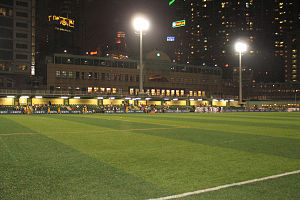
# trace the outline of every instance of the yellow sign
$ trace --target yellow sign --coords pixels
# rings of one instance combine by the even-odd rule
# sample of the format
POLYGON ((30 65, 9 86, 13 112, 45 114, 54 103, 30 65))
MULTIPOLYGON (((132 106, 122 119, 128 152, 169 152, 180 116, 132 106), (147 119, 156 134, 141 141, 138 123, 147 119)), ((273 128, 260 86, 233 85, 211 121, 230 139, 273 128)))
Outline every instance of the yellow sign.
POLYGON ((53 21, 54 22, 59 22, 60 25, 67 27, 74 28, 74 25, 75 23, 73 19, 69 19, 64 17, 52 15, 50 15, 49 17, 48 15, 49 22, 53 21))

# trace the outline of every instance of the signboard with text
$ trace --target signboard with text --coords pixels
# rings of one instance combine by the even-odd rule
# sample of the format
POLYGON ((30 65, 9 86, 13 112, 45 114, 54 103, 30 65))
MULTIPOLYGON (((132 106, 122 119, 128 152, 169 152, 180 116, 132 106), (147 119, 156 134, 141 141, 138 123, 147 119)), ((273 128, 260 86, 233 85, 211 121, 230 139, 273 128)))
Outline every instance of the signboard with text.
POLYGON ((71 32, 75 27, 75 21, 72 19, 67 18, 59 16, 54 15, 50 15, 49 17, 48 15, 48 19, 49 23, 53 23, 55 25, 55 29, 59 31, 71 32))
POLYGON ((172 27, 174 28, 181 27, 186 25, 186 21, 185 20, 182 20, 178 21, 172 22, 172 27))
POLYGON ((175 41, 175 37, 173 36, 168 36, 167 39, 168 43, 169 42, 175 41))

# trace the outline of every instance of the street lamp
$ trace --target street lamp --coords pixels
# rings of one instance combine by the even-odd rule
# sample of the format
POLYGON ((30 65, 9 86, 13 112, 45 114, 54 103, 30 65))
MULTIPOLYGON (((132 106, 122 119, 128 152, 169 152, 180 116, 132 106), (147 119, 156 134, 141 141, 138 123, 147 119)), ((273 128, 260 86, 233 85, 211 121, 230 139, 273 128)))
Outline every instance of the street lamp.
POLYGON ((242 42, 237 42, 235 45, 235 49, 239 54, 239 100, 241 104, 242 102, 242 60, 241 62, 242 57, 242 53, 246 51, 247 49, 247 44, 242 42))
POLYGON ((145 31, 149 29, 150 24, 148 20, 142 17, 136 17, 133 21, 133 25, 136 31, 138 31, 140 36, 140 74, 139 89, 140 93, 143 93, 143 68, 142 51, 142 39, 143 31, 145 31))

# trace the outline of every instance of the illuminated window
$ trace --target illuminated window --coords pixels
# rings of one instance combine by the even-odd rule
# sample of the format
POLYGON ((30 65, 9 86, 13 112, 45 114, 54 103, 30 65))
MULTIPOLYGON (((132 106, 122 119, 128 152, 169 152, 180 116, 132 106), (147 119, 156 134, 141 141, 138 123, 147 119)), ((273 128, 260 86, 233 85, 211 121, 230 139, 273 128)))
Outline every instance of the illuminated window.
POLYGON ((20 65, 19 64, 18 69, 22 71, 26 71, 27 70, 27 66, 25 65, 20 65))
POLYGON ((176 90, 176 96, 180 96, 180 90, 176 90))
POLYGON ((88 72, 88 79, 91 80, 93 76, 93 73, 92 72, 88 72))
POLYGON ((130 88, 130 95, 134 95, 134 88, 130 88))
POLYGON ((189 91, 189 96, 193 96, 193 91, 189 91))
POLYGON ((161 91, 161 95, 165 96, 165 90, 163 88, 161 91))
POLYGON ((175 94, 175 90, 171 90, 171 96, 174 96, 175 94))
POLYGON ((157 89, 157 95, 160 95, 160 89, 157 89))
POLYGON ((184 96, 184 90, 181 90, 181 96, 184 96))
POLYGON ((60 78, 60 71, 56 71, 56 78, 60 78))
POLYGON ((111 93, 111 88, 106 88, 106 92, 109 93, 111 93))
POLYGON ((170 90, 166 90, 166 96, 170 96, 170 90))
POLYGON ((88 93, 92 93, 93 92, 93 88, 92 87, 88 87, 88 93))
POLYGON ((151 89, 151 95, 154 95, 152 96, 156 95, 155 89, 151 89))
POLYGON ((62 78, 67 78, 67 72, 66 71, 62 71, 62 78))
POLYGON ((100 92, 102 95, 105 91, 105 88, 100 88, 100 92))
POLYGON ((69 74, 69 78, 72 79, 74 78, 74 72, 70 71, 69 74))
POLYGON ((94 91, 95 93, 99 92, 99 88, 98 87, 94 87, 94 91))
POLYGON ((112 93, 115 94, 117 93, 117 89, 116 88, 112 88, 112 93))

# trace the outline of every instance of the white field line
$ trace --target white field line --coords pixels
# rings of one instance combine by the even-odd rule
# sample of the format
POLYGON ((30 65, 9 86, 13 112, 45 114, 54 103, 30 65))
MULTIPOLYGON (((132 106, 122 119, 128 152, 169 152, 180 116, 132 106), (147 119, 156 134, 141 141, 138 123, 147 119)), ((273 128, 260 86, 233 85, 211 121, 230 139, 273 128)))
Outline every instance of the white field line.
POLYGON ((275 179, 281 177, 300 173, 300 169, 296 171, 288 172, 276 175, 260 178, 246 181, 229 184, 224 185, 206 189, 194 191, 175 195, 163 197, 151 199, 148 200, 165 200, 181 198, 193 195, 219 190, 231 187, 243 185, 252 183, 259 182, 271 179, 275 179))

